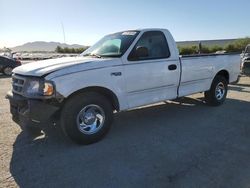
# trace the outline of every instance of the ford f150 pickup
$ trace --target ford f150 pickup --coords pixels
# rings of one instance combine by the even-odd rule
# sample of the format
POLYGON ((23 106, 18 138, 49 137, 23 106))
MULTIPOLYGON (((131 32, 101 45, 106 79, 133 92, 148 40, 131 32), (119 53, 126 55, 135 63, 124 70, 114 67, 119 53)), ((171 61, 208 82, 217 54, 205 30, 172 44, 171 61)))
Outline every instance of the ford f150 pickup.
POLYGON ((112 123, 114 112, 124 111, 129 109, 162 101, 169 100, 200 92, 204 92, 206 103, 213 106, 221 105, 224 101, 226 97, 229 83, 236 81, 240 72, 240 56, 219 55, 203 56, 180 57, 175 41, 169 31, 165 29, 142 29, 138 30, 130 30, 107 35, 94 45, 81 54, 79 57, 73 57, 54 59, 36 62, 23 65, 13 70, 12 81, 12 91, 8 92, 7 97, 10 102, 10 108, 12 115, 14 121, 23 126, 35 127, 47 121, 53 117, 57 117, 64 133, 75 142, 81 144, 88 144, 96 142, 103 138, 109 130, 112 123))

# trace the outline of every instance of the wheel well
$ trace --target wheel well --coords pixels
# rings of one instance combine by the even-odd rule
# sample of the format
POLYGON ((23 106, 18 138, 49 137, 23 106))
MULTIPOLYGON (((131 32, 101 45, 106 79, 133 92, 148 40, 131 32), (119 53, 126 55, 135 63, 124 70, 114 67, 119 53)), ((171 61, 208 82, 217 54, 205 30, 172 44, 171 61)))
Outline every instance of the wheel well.
POLYGON ((104 96, 108 99, 109 99, 109 100, 116 111, 119 111, 120 108, 118 99, 116 95, 110 90, 106 88, 97 86, 98 87, 94 86, 96 87, 88 87, 81 89, 77 91, 76 91, 66 98, 69 98, 80 93, 87 92, 95 92, 100 94, 104 96))
POLYGON ((218 75, 222 76, 226 78, 229 84, 229 74, 227 70, 222 70, 220 71, 215 75, 217 76, 218 75))

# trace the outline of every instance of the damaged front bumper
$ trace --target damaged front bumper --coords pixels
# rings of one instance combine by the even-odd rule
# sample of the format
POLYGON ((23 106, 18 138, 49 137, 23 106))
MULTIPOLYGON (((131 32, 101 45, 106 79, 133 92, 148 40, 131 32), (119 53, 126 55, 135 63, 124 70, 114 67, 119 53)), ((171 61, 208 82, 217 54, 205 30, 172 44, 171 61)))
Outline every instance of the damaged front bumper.
POLYGON ((11 111, 13 121, 14 121, 22 127, 23 126, 38 126, 38 127, 43 123, 48 122, 55 113, 59 110, 59 106, 54 105, 50 104, 47 100, 28 99, 20 95, 16 94, 14 94, 10 91, 9 91, 6 96, 10 103, 10 113, 11 111))

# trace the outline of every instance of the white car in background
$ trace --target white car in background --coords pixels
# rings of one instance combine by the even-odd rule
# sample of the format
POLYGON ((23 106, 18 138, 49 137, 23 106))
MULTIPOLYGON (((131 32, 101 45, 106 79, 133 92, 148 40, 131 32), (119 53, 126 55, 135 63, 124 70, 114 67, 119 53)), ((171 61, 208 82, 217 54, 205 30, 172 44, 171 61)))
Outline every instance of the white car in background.
POLYGON ((250 74, 250 44, 246 46, 245 51, 243 51, 243 53, 241 55, 242 62, 241 65, 242 72, 245 74, 250 74))

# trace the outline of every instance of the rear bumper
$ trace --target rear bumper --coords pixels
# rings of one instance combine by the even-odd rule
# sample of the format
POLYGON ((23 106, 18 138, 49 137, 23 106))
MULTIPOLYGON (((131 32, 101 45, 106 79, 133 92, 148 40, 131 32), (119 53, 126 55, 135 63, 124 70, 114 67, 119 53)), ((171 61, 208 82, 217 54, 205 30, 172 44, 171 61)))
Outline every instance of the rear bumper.
POLYGON ((41 124, 49 121, 55 112, 59 110, 59 107, 49 104, 41 100, 38 100, 28 99, 19 95, 15 94, 14 95, 11 91, 7 93, 6 98, 9 100, 10 104, 10 111, 12 115, 12 119, 18 124, 21 126, 40 126, 41 124))

